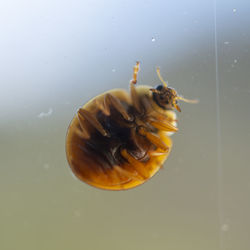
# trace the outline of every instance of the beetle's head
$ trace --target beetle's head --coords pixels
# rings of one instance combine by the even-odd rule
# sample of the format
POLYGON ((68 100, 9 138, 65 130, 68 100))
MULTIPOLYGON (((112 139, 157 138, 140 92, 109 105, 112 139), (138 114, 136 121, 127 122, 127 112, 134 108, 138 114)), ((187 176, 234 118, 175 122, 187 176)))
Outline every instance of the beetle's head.
POLYGON ((179 112, 181 111, 179 106, 177 102, 178 97, 177 93, 174 89, 167 87, 163 85, 159 85, 155 88, 150 90, 153 92, 153 99, 156 104, 160 107, 165 110, 168 110, 176 108, 179 112))
POLYGON ((196 103, 199 101, 195 100, 189 100, 183 97, 178 95, 176 91, 172 88, 168 87, 166 82, 163 79, 160 74, 159 68, 157 68, 157 72, 158 76, 163 84, 159 85, 155 88, 149 89, 151 90, 153 94, 152 96, 155 103, 161 108, 165 110, 170 110, 175 109, 181 112, 180 106, 178 104, 178 100, 181 100, 188 103, 196 103))

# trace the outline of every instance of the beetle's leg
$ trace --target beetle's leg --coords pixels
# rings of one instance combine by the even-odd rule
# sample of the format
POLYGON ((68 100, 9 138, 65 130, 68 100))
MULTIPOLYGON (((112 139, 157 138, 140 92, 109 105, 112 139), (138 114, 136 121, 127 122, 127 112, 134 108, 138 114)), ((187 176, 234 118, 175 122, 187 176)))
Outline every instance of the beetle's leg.
POLYGON ((132 170, 127 166, 122 168, 119 166, 115 166, 114 169, 120 174, 122 175, 120 176, 126 176, 128 178, 136 180, 144 180, 144 178, 138 174, 138 172, 132 170))
POLYGON ((138 171, 138 174, 142 177, 144 178, 142 179, 148 179, 149 177, 148 173, 145 168, 143 164, 144 163, 142 163, 134 158, 131 154, 128 153, 126 149, 122 149, 121 152, 122 157, 126 159, 130 164, 130 166, 131 164, 137 173, 138 171))
MULTIPOLYGON (((120 112, 124 119, 130 121, 132 120, 132 117, 128 114, 126 110, 119 100, 118 98, 111 94, 106 94, 105 97, 104 102, 106 107, 109 107, 111 105, 119 112, 120 112)), ((110 108, 109 111, 110 113, 110 108)))
POLYGON ((139 142, 137 133, 135 128, 134 127, 131 131, 131 136, 133 139, 134 144, 140 152, 145 152, 145 149, 143 148, 143 144, 142 146, 139 142))
POLYGON ((107 116, 111 115, 110 114, 110 110, 108 106, 106 104, 105 100, 102 102, 101 102, 97 99, 94 100, 96 106, 107 116))
POLYGON ((169 152, 169 150, 162 152, 156 152, 158 151, 150 153, 149 155, 152 156, 163 156, 168 154, 169 152))
POLYGON ((130 93, 133 105, 139 113, 140 112, 141 112, 140 104, 138 95, 136 90, 135 85, 137 82, 137 76, 139 69, 139 63, 138 61, 134 67, 133 78, 130 82, 130 93))
POLYGON ((97 130, 104 136, 109 136, 109 134, 107 132, 96 118, 95 116, 88 111, 84 109, 80 108, 78 111, 78 117, 83 118, 93 126, 97 130))
POLYGON ((78 136, 83 139, 89 139, 90 137, 90 135, 86 129, 82 121, 82 119, 81 121, 79 117, 78 116, 80 127, 80 128, 75 130, 75 132, 77 135, 78 136))
POLYGON ((136 84, 137 82, 137 76, 139 69, 139 64, 140 64, 138 60, 136 63, 136 64, 133 69, 133 80, 132 78, 131 83, 136 84))
POLYGON ((145 128, 141 127, 140 127, 138 131, 141 135, 146 137, 149 141, 157 147, 165 151, 167 151, 169 148, 159 137, 152 133, 146 130, 145 128))
POLYGON ((150 121, 149 123, 156 128, 163 131, 172 132, 177 132, 178 130, 178 128, 171 124, 169 121, 165 120, 164 122, 160 121, 150 121))
POLYGON ((152 113, 153 111, 152 105, 150 103, 149 99, 144 96, 142 96, 140 100, 141 102, 141 104, 143 108, 143 110, 146 110, 148 114, 152 113))
POLYGON ((139 97, 137 93, 136 89, 134 85, 134 83, 130 82, 130 93, 133 105, 139 113, 140 111, 141 113, 140 100, 139 102, 139 97))
POLYGON ((86 128, 84 118, 83 120, 82 116, 78 115, 78 117, 77 115, 80 126, 81 130, 79 129, 80 130, 76 130, 77 135, 83 138, 84 139, 89 139, 90 137, 90 135, 86 128))
POLYGON ((170 117, 172 116, 165 116, 160 114, 154 113, 152 113, 150 117, 149 115, 147 118, 148 123, 155 127, 156 128, 163 131, 172 132, 177 132, 178 130, 178 129, 175 125, 177 121, 176 118, 176 116, 170 117))

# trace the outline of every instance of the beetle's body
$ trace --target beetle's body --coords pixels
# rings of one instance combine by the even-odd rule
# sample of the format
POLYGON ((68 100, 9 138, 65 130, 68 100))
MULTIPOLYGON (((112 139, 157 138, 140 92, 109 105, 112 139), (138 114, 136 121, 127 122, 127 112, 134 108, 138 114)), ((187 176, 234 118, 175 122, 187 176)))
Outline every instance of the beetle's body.
MULTIPOLYGON (((158 98, 157 94, 161 92, 148 86, 143 86, 135 87, 137 73, 139 68, 134 68, 134 79, 130 84, 130 94, 123 90, 119 89, 109 91, 94 98, 84 105, 73 119, 69 127, 66 140, 66 149, 68 161, 74 174, 81 180, 93 186, 104 189, 113 190, 123 190, 135 187, 143 183, 154 175, 160 168, 168 156, 172 146, 172 142, 169 135, 177 131, 176 124, 176 116, 169 101, 173 96, 167 97, 164 108, 160 102, 164 98, 158 98)), ((168 88, 171 93, 172 89, 168 88)), ((140 67, 138 63, 136 67, 140 67)))

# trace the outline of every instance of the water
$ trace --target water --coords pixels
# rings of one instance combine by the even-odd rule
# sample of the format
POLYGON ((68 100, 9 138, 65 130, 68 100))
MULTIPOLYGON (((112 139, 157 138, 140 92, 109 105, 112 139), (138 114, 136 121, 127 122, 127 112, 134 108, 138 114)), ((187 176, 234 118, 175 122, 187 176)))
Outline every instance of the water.
POLYGON ((61 2, 37 1, 33 3, 13 0, 1 3, 0 80, 1 87, 0 98, 0 179, 1 204, 0 209, 0 249, 6 250, 53 249, 122 249, 231 250, 248 250, 250 246, 249 232, 250 228, 249 209, 250 173, 249 164, 250 118, 249 114, 250 98, 250 55, 249 4, 245 1, 238 1, 236 5, 227 1, 216 1, 217 38, 215 42, 214 1, 206 1, 200 6, 195 0, 179 3, 172 1, 85 1, 61 2), (73 177, 66 160, 65 151, 65 137, 68 125, 77 109, 91 98, 111 88, 128 88, 134 64, 138 59, 141 63, 137 84, 157 85, 159 82, 155 67, 160 66, 162 77, 183 96, 190 99, 199 99, 199 104, 181 104, 182 113, 178 113, 179 132, 172 136, 174 144, 173 149, 163 169, 151 180, 138 188, 124 192, 109 192, 92 188, 73 177))

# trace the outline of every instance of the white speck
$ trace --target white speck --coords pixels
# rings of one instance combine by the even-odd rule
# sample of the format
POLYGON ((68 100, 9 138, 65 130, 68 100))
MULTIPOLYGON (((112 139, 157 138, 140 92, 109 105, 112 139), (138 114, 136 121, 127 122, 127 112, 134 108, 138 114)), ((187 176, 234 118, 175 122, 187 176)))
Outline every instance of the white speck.
POLYGON ((237 59, 234 59, 234 60, 235 65, 238 61, 237 59))
POLYGON ((225 232, 227 232, 229 229, 229 225, 228 224, 224 224, 221 226, 221 230, 225 232))
POLYGON ((155 42, 156 40, 153 36, 151 40, 153 42, 155 42))
POLYGON ((225 45, 229 45, 229 41, 225 41, 224 44, 225 45))
POLYGON ((116 69, 113 68, 112 71, 114 74, 116 71, 116 69))
POLYGON ((52 108, 51 109, 50 107, 48 112, 42 112, 36 117, 40 118, 47 117, 51 115, 53 111, 52 108))
POLYGON ((232 11, 235 13, 237 11, 235 7, 232 11))
POLYGON ((44 169, 49 169, 49 167, 50 167, 48 163, 46 163, 43 165, 44 169))

